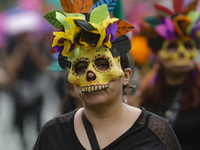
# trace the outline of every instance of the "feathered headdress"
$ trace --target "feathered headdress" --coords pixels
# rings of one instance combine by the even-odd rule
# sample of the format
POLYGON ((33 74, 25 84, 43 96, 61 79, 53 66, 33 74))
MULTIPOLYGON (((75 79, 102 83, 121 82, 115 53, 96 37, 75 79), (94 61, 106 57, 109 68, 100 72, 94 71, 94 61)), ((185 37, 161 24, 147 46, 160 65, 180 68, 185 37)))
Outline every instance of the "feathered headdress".
MULTIPOLYGON (((163 6, 158 4, 154 4, 154 6, 158 13, 158 16, 145 18, 145 21, 149 23, 149 24, 154 31, 164 39, 170 40, 172 41, 177 39, 178 38, 185 40, 192 38, 192 39, 199 38, 200 36, 200 13, 196 11, 198 2, 198 0, 194 0, 194 1, 185 6, 184 1, 185 0, 173 0, 173 11, 163 6)), ((151 35, 148 35, 151 37, 152 33, 151 35)))
POLYGON ((53 32, 52 46, 51 53, 59 52, 59 61, 60 65, 63 69, 69 66, 70 62, 72 62, 78 58, 80 51, 80 47, 88 48, 104 46, 110 49, 114 57, 120 56, 120 53, 125 53, 129 51, 131 46, 128 38, 124 34, 132 30, 134 27, 126 22, 117 18, 110 18, 109 14, 114 8, 116 4, 117 0, 100 0, 93 6, 93 0, 73 0, 73 4, 71 0, 60 0, 62 8, 63 8, 64 12, 58 11, 59 10, 53 11, 45 15, 44 18, 49 22, 55 27, 60 30, 57 32, 53 32))

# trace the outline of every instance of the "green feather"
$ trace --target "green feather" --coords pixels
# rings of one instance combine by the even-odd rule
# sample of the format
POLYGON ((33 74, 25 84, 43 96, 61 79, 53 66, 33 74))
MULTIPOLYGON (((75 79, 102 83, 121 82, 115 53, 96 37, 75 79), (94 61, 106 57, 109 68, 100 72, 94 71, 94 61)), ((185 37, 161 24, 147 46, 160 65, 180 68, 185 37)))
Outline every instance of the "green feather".
POLYGON ((57 10, 55 11, 50 12, 45 15, 44 16, 45 19, 55 27, 59 29, 62 29, 63 28, 63 24, 61 22, 60 23, 56 17, 56 12, 58 12, 64 15, 66 15, 62 12, 57 10))
POLYGON ((153 28, 160 23, 160 19, 157 17, 149 17, 144 19, 148 24, 149 22, 149 25, 153 28))

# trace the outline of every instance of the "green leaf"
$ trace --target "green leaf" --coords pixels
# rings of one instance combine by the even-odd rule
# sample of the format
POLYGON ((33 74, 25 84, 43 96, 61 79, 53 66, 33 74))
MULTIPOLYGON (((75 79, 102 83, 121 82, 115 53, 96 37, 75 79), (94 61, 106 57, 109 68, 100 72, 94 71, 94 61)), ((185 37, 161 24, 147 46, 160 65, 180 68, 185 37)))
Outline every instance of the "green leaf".
POLYGON ((193 21, 191 22, 197 22, 195 21, 199 20, 200 16, 200 13, 196 11, 192 11, 188 13, 187 16, 188 17, 193 21))
POLYGON ((79 57, 80 53, 80 48, 79 47, 74 49, 73 50, 71 56, 67 58, 68 61, 73 62, 79 57))
POLYGON ((85 15, 81 13, 65 13, 66 17, 83 17, 81 18, 85 19, 85 15))
POLYGON ((98 24, 107 19, 110 19, 109 11, 108 10, 108 6, 105 4, 102 5, 97 7, 92 10, 90 16, 90 22, 98 24))
POLYGON ((57 10, 55 11, 50 12, 45 15, 44 16, 45 19, 55 27, 59 29, 62 29, 63 28, 63 24, 61 22, 60 23, 56 17, 56 12, 59 12, 63 14, 64 16, 65 14, 60 11, 57 10))
POLYGON ((161 11, 158 11, 159 14, 163 17, 165 17, 169 15, 161 11))
POLYGON ((59 11, 57 11, 56 14, 56 18, 62 25, 65 29, 66 30, 70 30, 71 24, 70 23, 66 21, 66 18, 65 20, 66 15, 59 11))
POLYGON ((147 17, 149 18, 144 18, 145 21, 150 24, 152 28, 153 28, 160 23, 160 19, 157 17, 147 17))
POLYGON ((193 23, 191 23, 187 26, 186 31, 187 34, 191 34, 194 27, 195 27, 195 23, 191 22, 193 23))
POLYGON ((197 19, 198 21, 200 17, 200 16, 199 12, 195 11, 190 11, 187 15, 187 17, 191 19, 191 22, 188 26, 186 30, 187 34, 191 34, 194 27, 195 27, 197 19))

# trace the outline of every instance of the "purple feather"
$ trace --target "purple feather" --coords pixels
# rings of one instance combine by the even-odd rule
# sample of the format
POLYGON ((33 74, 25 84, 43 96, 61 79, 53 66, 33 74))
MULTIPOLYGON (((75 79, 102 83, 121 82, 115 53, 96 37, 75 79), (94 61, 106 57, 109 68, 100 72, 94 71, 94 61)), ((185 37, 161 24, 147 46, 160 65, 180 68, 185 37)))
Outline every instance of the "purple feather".
POLYGON ((116 40, 117 28, 117 21, 116 21, 112 24, 111 33, 111 37, 110 41, 112 42, 116 40))
POLYGON ((75 47, 75 43, 73 44, 71 44, 70 51, 71 52, 75 47))
POLYGON ((200 31, 200 20, 198 20, 195 24, 195 26, 192 31, 192 35, 191 35, 195 40, 195 38, 199 38, 197 33, 200 31))
POLYGON ((156 32, 161 36, 164 38, 173 41, 171 40, 175 40, 175 31, 174 26, 172 20, 168 17, 164 18, 161 22, 161 24, 157 25, 155 28, 156 32))
POLYGON ((61 39, 60 38, 58 42, 63 42, 67 39, 62 38, 61 39))
POLYGON ((64 47, 65 46, 57 46, 57 45, 52 48, 58 52, 62 52, 62 51, 64 47))
POLYGON ((117 22, 112 23, 114 24, 109 24, 106 28, 106 38, 104 39, 104 43, 108 42, 110 33, 111 35, 110 41, 112 42, 116 40, 117 26, 117 22))

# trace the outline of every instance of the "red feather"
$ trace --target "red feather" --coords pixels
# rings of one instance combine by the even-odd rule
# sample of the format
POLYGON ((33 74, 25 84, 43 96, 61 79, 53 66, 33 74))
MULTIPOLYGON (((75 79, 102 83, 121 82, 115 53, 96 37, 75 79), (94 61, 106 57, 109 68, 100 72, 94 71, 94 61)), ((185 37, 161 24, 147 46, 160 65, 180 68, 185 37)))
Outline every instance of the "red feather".
POLYGON ((154 6, 157 11, 160 11, 165 13, 166 14, 170 15, 170 16, 174 14, 173 12, 166 7, 163 6, 155 3, 154 6))
POLYGON ((184 1, 182 0, 173 0, 173 6, 175 14, 182 13, 183 9, 184 1))
POLYGON ((55 51, 53 47, 51 47, 51 52, 52 54, 57 52, 56 49, 55 51))

